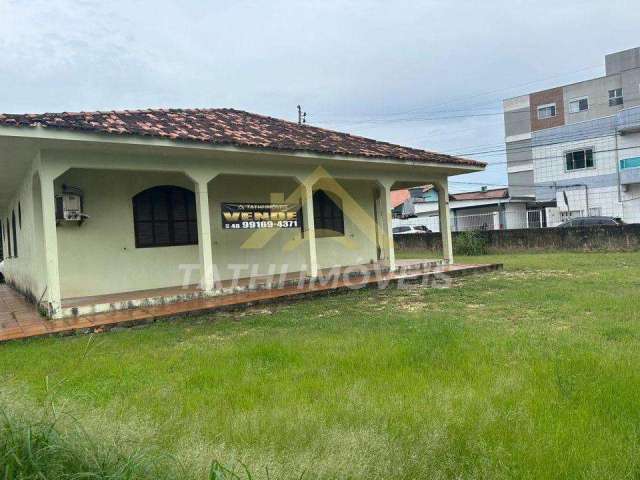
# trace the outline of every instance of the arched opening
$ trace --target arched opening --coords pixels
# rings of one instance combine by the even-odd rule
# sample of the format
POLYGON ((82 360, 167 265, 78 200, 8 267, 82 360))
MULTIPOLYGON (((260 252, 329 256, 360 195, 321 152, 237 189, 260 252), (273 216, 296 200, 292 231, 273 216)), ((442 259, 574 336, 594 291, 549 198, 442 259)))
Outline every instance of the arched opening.
POLYGON ((136 248, 160 247, 186 245, 196 245, 198 241, 196 205, 194 192, 182 187, 167 185, 152 187, 137 194, 133 198, 133 210, 135 241, 136 248))

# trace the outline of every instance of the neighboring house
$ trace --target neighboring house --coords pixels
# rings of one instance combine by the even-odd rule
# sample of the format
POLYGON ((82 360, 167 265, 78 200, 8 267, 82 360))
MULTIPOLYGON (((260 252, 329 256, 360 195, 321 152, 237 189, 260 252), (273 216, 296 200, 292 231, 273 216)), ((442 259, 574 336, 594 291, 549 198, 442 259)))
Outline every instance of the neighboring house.
POLYGON ((504 105, 508 182, 513 197, 534 201, 541 207, 545 208, 549 225, 553 226, 574 215, 602 215, 622 218, 627 223, 640 222, 640 48, 634 48, 605 56, 606 76, 505 100, 504 105))
POLYGON ((435 210, 437 215, 437 206, 438 197, 437 192, 432 185, 425 185, 412 188, 392 191, 393 218, 409 218, 419 216, 426 211, 430 212, 435 204, 435 210))
POLYGON ((448 176, 483 170, 484 163, 405 147, 232 109, 186 110, 182 109, 52 114, 0 115, 0 219, 6 278, 11 285, 41 303, 53 318, 69 314, 62 306, 77 299, 185 285, 185 274, 194 271, 203 291, 214 292, 216 281, 233 278, 244 264, 246 278, 267 274, 274 266, 277 272, 302 272, 314 278, 322 268, 378 263, 395 270, 391 220, 391 189, 436 184, 440 193, 445 261, 453 261, 447 207, 448 176))
MULTIPOLYGON (((451 215, 451 227, 454 231, 473 230, 477 229, 488 230, 541 227, 543 219, 538 210, 531 210, 527 208, 529 202, 525 199, 511 197, 508 188, 490 189, 484 188, 478 191, 459 193, 449 195, 451 215)), ((414 225, 424 226, 433 231, 439 231, 438 195, 436 190, 430 186, 424 186, 406 190, 405 201, 394 209, 393 214, 393 226, 414 225)), ((402 195, 397 192, 398 198, 402 195)))

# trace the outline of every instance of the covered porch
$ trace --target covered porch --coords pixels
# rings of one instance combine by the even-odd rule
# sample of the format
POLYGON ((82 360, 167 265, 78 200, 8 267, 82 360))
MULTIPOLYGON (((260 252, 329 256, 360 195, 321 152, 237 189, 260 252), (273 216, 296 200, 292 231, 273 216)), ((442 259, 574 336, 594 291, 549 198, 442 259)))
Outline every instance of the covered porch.
POLYGON ((62 152, 42 152, 37 155, 17 203, 22 215, 30 218, 21 225, 13 239, 23 255, 6 255, 6 270, 13 286, 31 298, 51 318, 62 318, 138 307, 156 303, 171 303, 266 288, 275 276, 306 284, 328 270, 355 267, 369 271, 394 272, 399 267, 395 259, 390 213, 390 190, 430 180, 443 192, 443 255, 437 265, 453 263, 446 205, 446 177, 407 182, 377 171, 363 172, 317 164, 292 166, 272 161, 267 167, 245 158, 248 168, 233 166, 233 155, 220 160, 216 168, 184 168, 185 158, 150 159, 144 155, 125 159, 120 155, 71 150, 62 152), (224 204, 286 205, 297 222, 290 228, 254 228, 251 220, 246 228, 230 228, 224 223, 224 204), (64 220, 53 199, 68 192, 80 192, 83 218, 79 220, 64 220), (31 275, 17 267, 29 256, 31 275))
POLYGON ((0 210, 3 227, 5 274, 11 286, 29 298, 48 317, 58 319, 136 308, 156 303, 166 304, 223 297, 229 294, 273 289, 280 285, 265 277, 296 278, 301 286, 310 286, 328 270, 353 268, 392 274, 398 271, 393 244, 390 191, 425 184, 435 184, 440 201, 443 247, 442 259, 430 266, 447 266, 453 263, 448 203, 448 176, 483 168, 468 164, 411 162, 391 158, 369 159, 359 157, 180 143, 164 139, 133 138, 37 129, 25 130, 5 128, 0 139, 8 155, 0 155, 2 166, 9 176, 2 179, 7 188, 0 210), (66 208, 57 201, 68 196, 77 196, 75 216, 67 217, 66 208), (281 212, 286 212, 286 223, 277 221, 281 212), (15 218, 16 226, 9 230, 9 218, 15 218))

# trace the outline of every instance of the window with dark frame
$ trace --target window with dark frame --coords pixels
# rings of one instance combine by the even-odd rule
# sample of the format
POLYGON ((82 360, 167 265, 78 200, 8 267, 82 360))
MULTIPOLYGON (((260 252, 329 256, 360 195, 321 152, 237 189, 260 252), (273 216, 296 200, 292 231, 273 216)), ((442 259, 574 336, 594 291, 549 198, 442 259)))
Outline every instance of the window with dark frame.
POLYGON ((589 110, 589 103, 587 97, 580 98, 574 99, 569 102, 569 109, 570 113, 577 113, 589 110))
POLYGON ((142 248, 189 245, 194 245, 198 243, 196 206, 194 192, 184 188, 175 186, 156 186, 143 191, 133 197, 133 207, 135 242, 136 248, 142 248))
POLYGON ((18 249, 17 232, 16 221, 15 210, 13 210, 12 213, 12 219, 11 224, 12 224, 13 246, 13 257, 17 258, 18 256, 18 249))
POLYGON ((323 190, 318 190, 313 193, 314 225, 316 232, 316 236, 322 237, 344 236, 344 216, 341 203, 339 199, 331 197, 328 193, 323 190))
POLYGON ((556 103, 551 103, 553 104, 541 105, 537 107, 537 116, 539 120, 556 117, 556 103))
POLYGON ((4 228, 1 221, 0 222, 0 260, 1 262, 4 258, 4 241, 5 237, 4 228))
POLYGON ((624 103, 623 96, 623 89, 621 88, 617 88, 608 91, 609 101, 609 106, 616 106, 621 105, 624 103))
POLYGON ((566 165, 566 170, 568 171, 579 170, 589 168, 593 168, 594 164, 593 149, 582 149, 565 153, 566 165))

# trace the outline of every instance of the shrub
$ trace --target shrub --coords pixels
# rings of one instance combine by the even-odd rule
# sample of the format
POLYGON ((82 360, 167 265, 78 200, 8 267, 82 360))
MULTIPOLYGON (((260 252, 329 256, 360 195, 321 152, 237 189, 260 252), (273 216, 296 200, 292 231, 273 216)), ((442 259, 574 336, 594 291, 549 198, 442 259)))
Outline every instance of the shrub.
POLYGON ((488 244, 488 240, 485 234, 479 231, 466 231, 460 233, 454 237, 453 245, 455 253, 459 255, 468 255, 470 256, 483 255, 487 254, 488 244))

